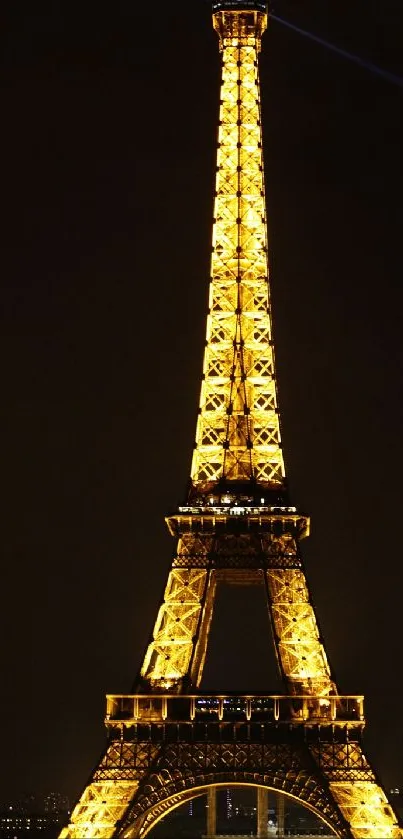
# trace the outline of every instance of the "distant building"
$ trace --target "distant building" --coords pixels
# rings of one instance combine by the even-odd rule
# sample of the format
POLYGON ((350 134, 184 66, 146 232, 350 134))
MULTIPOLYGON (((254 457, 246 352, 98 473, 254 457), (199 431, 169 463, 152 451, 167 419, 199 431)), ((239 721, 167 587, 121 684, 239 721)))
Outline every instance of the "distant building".
POLYGON ((69 802, 67 797, 55 792, 51 792, 47 796, 40 798, 32 795, 22 796, 19 800, 0 805, 0 839, 41 839, 56 839, 61 829, 68 820, 69 812, 69 802))
POLYGON ((231 791, 228 787, 226 790, 226 817, 228 820, 232 818, 234 813, 233 808, 233 804, 231 791))

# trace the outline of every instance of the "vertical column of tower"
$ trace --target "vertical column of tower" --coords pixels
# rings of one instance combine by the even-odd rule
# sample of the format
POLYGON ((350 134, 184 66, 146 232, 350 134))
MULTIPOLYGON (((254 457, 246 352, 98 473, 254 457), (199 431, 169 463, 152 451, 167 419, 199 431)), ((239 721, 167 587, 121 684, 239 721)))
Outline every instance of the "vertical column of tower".
MULTIPOLYGON (((198 543, 202 544, 202 551, 199 556, 199 563, 207 565, 207 556, 208 540, 203 542, 196 536, 185 537, 178 540, 177 557, 169 574, 163 601, 160 607, 154 628, 152 640, 148 646, 141 670, 141 676, 149 689, 178 690, 184 687, 184 681, 191 682, 190 673, 194 651, 199 639, 199 629, 201 624, 205 625, 210 623, 215 589, 215 572, 210 568, 197 566, 197 553, 198 543), (176 567, 181 563, 182 557, 186 557, 190 567, 176 567)), ((201 654, 204 661, 207 638, 203 637, 205 643, 201 654)))
POLYGON ((218 480, 243 481, 254 479, 264 486, 281 487, 284 481, 284 466, 280 439, 271 320, 268 291, 268 267, 258 69, 257 57, 267 18, 264 4, 255 3, 252 11, 236 10, 236 4, 227 12, 220 7, 230 5, 217 3, 213 21, 220 38, 222 58, 222 75, 214 216, 212 265, 207 331, 199 414, 191 473, 192 482, 201 492, 208 491, 218 480))
MULTIPOLYGON (((283 677, 288 691, 292 694, 303 694, 318 697, 325 697, 336 691, 325 649, 320 635, 314 607, 310 596, 306 578, 300 557, 294 567, 287 567, 287 563, 297 558, 299 554, 297 543, 289 533, 279 538, 279 546, 283 559, 283 567, 270 567, 265 572, 268 600, 278 657, 283 677)), ((268 546, 269 551, 274 549, 273 540, 271 539, 268 546)))

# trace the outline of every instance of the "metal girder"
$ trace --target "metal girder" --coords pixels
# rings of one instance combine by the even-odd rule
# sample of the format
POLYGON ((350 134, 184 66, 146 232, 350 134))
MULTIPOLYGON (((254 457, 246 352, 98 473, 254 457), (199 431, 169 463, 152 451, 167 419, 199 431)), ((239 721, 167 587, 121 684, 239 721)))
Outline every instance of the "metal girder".
POLYGON ((87 786, 72 813, 69 825, 60 832, 60 839, 111 839, 115 834, 117 821, 123 817, 131 800, 138 787, 138 782, 120 780, 116 776, 102 781, 92 782, 87 786))
POLYGON ((198 684, 200 679, 205 656, 208 635, 211 619, 215 588, 215 576, 213 571, 199 568, 173 568, 169 575, 164 598, 157 617, 152 640, 148 647, 140 675, 155 687, 165 690, 182 683, 186 677, 198 684))
POLYGON ((388 801, 384 792, 380 785, 374 782, 357 780, 354 778, 348 782, 330 782, 330 790, 339 808, 350 827, 352 835, 357 839, 365 839, 382 837, 382 839, 399 839, 402 835, 402 830, 397 823, 396 817, 392 808, 388 801))
MULTIPOLYGON (((269 606, 275 638, 276 650, 282 673, 290 693, 307 693, 312 695, 325 697, 332 693, 336 693, 336 687, 331 675, 324 647, 320 637, 313 605, 310 598, 305 574, 302 568, 276 568, 266 570, 269 606)), ((297 552, 297 546, 290 541, 288 550, 297 552)))

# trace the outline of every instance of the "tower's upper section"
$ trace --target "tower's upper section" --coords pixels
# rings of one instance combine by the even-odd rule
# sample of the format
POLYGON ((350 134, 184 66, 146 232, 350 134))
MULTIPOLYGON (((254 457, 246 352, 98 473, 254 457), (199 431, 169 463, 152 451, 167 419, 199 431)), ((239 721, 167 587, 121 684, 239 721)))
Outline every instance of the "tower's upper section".
POLYGON ((234 39, 239 43, 246 44, 256 40, 257 50, 260 51, 260 39, 267 26, 267 3, 254 0, 243 0, 239 2, 235 0, 221 0, 212 3, 213 15, 213 24, 220 38, 220 48, 227 41, 234 39))
POLYGON ((209 309, 199 414, 191 473, 191 498, 210 496, 210 500, 223 492, 247 495, 247 485, 256 487, 260 495, 273 491, 281 495, 285 482, 285 473, 281 446, 268 282, 268 262, 259 83, 257 61, 261 36, 267 24, 266 3, 257 2, 221 0, 213 3, 213 24, 219 36, 222 59, 222 79, 221 86, 209 309))

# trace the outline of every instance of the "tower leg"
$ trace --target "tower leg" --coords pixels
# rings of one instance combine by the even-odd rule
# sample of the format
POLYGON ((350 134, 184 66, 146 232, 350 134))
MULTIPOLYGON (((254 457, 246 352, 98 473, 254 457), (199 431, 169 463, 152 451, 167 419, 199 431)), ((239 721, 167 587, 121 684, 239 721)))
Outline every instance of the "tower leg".
POLYGON ((215 786, 211 786, 208 790, 207 799, 207 836, 211 839, 216 836, 217 816, 216 787, 215 786))
POLYGON ((262 837, 265 839, 268 837, 268 790, 262 787, 257 787, 257 837, 262 837))
POLYGON ((277 795, 277 835, 279 839, 284 839, 285 817, 285 799, 283 795, 277 795))

